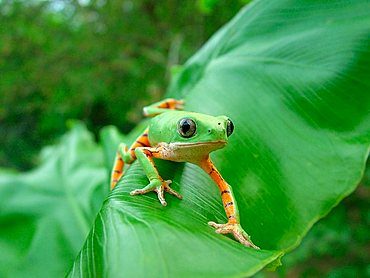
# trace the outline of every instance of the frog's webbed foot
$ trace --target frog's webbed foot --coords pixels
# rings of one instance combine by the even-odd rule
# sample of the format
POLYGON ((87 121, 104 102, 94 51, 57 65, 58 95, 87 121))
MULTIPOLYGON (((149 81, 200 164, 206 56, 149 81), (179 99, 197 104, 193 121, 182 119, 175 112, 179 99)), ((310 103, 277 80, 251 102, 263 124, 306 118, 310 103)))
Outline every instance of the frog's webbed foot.
POLYGON ((229 234, 229 233, 233 234, 234 238, 244 245, 255 249, 261 249, 255 245, 250 239, 249 235, 244 231, 240 224, 234 223, 218 224, 214 222, 210 221, 212 222, 208 222, 209 225, 215 228, 217 233, 222 234, 229 234))
POLYGON ((130 192, 130 195, 136 195, 145 194, 152 191, 156 192, 159 200, 162 205, 166 207, 167 203, 164 197, 164 193, 165 191, 172 195, 176 196, 177 198, 182 199, 182 197, 179 193, 174 190, 169 186, 172 182, 171 180, 165 180, 167 181, 156 179, 150 182, 147 186, 142 189, 137 189, 130 192))

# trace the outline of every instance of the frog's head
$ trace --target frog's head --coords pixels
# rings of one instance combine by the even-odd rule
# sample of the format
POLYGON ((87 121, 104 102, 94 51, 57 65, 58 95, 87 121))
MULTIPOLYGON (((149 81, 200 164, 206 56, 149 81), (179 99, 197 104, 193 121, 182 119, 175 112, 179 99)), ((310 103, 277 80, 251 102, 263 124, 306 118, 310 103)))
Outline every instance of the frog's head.
POLYGON ((216 117, 197 113, 188 113, 188 115, 184 115, 184 117, 179 118, 177 122, 177 136, 176 141, 186 144, 218 144, 222 146, 226 144, 229 136, 233 133, 234 127, 233 123, 228 117, 224 116, 220 116, 216 117))
POLYGON ((155 120, 149 128, 151 134, 150 138, 154 144, 162 142, 170 144, 179 152, 181 148, 186 153, 193 155, 207 155, 214 150, 219 149, 225 146, 228 140, 228 138, 233 132, 234 127, 232 122, 227 116, 220 116, 216 117, 198 113, 182 111, 170 111, 157 116, 155 120))
MULTIPOLYGON (((191 150, 193 156, 203 157, 208 156, 209 153, 215 150, 222 148, 226 145, 228 138, 233 132, 234 126, 231 120, 225 116, 220 116, 216 117, 197 113, 188 113, 177 120, 176 133, 176 137, 174 143, 178 148, 189 151, 191 150)), ((188 160, 192 160, 189 157, 188 160)))

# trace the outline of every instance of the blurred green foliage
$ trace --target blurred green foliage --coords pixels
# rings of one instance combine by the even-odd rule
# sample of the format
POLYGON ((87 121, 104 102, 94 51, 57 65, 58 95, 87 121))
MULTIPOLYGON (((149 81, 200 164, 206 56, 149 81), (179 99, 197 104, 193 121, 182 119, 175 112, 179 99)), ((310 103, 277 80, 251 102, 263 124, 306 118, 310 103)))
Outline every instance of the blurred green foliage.
POLYGON ((141 108, 144 103, 149 103, 161 98, 169 78, 172 66, 183 62, 240 9, 246 1, 236 0, 190 1, 172 0, 162 1, 159 6, 155 0, 124 1, 120 0, 87 0, 24 1, 2 0, 0 4, 0 135, 0 145, 5 147, 0 148, 0 165, 26 169, 36 164, 35 156, 41 147, 66 131, 66 119, 82 119, 95 134, 103 125, 114 124, 127 133, 141 118, 141 108))
POLYGON ((274 272, 265 270, 255 275, 254 278, 298 277, 327 277, 331 278, 354 277, 370 277, 370 255, 369 251, 370 239, 369 229, 370 225, 370 209, 369 205, 370 191, 370 163, 368 162, 365 177, 360 185, 355 192, 343 201, 324 218, 317 223, 313 227, 304 238, 300 246, 289 254, 283 257, 281 266, 274 272))
MULTIPOLYGON (((314 226, 304 239, 299 247, 290 254, 284 257, 282 262, 283 264, 278 270, 279 277, 370 277, 370 257, 369 250, 370 236, 369 232, 370 222, 370 210, 369 206, 370 188, 370 183, 365 180, 351 196, 346 199, 326 217, 314 226)), ((370 172, 369 165, 366 171, 370 172)))

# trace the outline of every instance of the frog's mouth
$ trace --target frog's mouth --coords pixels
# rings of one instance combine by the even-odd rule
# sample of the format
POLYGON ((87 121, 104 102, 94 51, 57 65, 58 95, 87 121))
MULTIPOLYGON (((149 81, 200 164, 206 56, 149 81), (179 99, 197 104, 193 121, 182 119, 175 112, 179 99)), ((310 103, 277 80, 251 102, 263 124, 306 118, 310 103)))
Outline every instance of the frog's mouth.
POLYGON ((221 146, 226 145, 227 141, 225 140, 220 140, 216 141, 201 142, 187 143, 171 143, 174 145, 180 147, 184 147, 201 146, 221 146))

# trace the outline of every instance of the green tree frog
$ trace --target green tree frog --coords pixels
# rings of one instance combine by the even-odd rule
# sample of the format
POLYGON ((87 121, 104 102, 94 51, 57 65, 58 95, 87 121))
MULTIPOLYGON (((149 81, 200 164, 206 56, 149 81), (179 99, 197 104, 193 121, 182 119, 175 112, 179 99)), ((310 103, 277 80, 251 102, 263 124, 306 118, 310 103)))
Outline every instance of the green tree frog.
POLYGON ((182 200, 181 195, 170 187, 171 180, 164 180, 159 173, 152 158, 156 158, 178 162, 189 162, 198 165, 210 176, 217 185, 220 191, 223 204, 228 220, 227 224, 218 224, 214 222, 207 223, 216 229, 216 233, 225 234, 231 233, 239 242, 248 247, 259 249, 251 240, 240 224, 239 214, 236 201, 233 195, 232 188, 223 178, 211 160, 209 154, 213 151, 222 148, 227 144, 229 136, 233 133, 234 127, 232 121, 226 116, 216 117, 198 113, 182 111, 184 101, 172 99, 167 99, 144 108, 144 116, 153 116, 148 127, 136 140, 129 149, 121 142, 117 152, 111 178, 111 188, 113 189, 123 174, 124 164, 131 164, 136 158, 140 162, 149 180, 149 184, 143 188, 134 190, 129 194, 133 195, 144 194, 155 191, 162 206, 167 205, 164 195, 165 191, 182 200))

